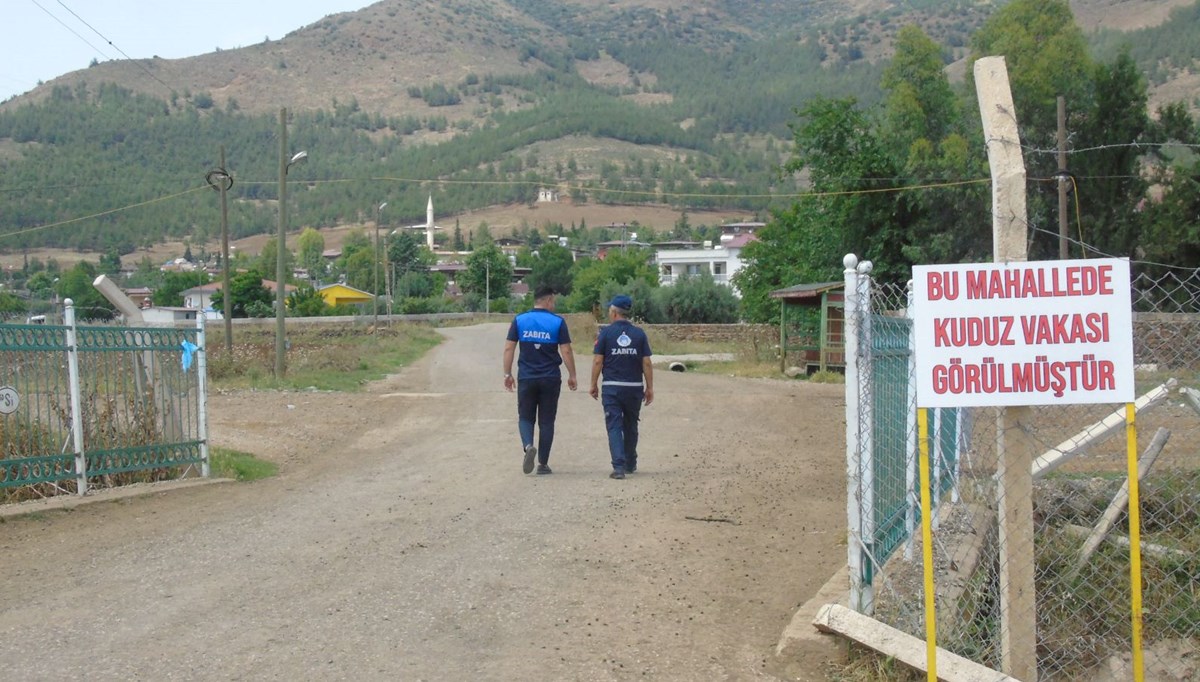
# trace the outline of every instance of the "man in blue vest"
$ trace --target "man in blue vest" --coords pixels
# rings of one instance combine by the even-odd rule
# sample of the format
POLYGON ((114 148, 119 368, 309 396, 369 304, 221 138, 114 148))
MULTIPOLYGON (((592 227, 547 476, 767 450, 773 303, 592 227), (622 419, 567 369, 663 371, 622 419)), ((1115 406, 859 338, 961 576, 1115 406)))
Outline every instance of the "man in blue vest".
POLYGON ((642 404, 649 406, 653 401, 653 375, 650 347, 646 333, 628 320, 633 303, 628 295, 617 295, 608 303, 608 313, 612 323, 600 330, 595 344, 589 395, 595 399, 602 399, 612 467, 610 478, 621 479, 637 470, 638 423, 642 404), (597 383, 603 372, 603 390, 597 383))
POLYGON ((503 357, 504 385, 508 392, 516 390, 518 399, 518 425, 524 454, 523 473, 532 473, 537 458, 537 475, 552 474, 548 461, 554 437, 555 422, 561 387, 560 365, 565 363, 568 371, 568 386, 571 391, 577 390, 576 370, 569 331, 565 320, 555 313, 555 290, 542 286, 535 289, 535 304, 532 309, 515 317, 509 328, 503 357), (512 373, 513 359, 519 347, 518 371, 519 380, 515 380, 512 373), (538 446, 534 445, 534 422, 538 425, 538 446))

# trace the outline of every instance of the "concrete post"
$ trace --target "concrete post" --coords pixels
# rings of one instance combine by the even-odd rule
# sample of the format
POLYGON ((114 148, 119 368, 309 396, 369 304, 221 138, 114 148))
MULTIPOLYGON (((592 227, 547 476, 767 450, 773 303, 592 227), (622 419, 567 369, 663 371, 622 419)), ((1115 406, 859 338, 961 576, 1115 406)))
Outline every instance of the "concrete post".
MULTIPOLYGON (((1036 635, 1035 569, 1031 466, 1035 445, 1023 425, 1030 413, 1028 406, 999 409, 997 427, 1001 626, 1001 663, 1003 672, 1026 682, 1035 682, 1037 678, 1036 635)), ((1023 262, 1027 260, 1026 175, 1006 65, 1003 57, 984 57, 974 64, 974 74, 992 178, 993 245, 995 262, 1023 262)))

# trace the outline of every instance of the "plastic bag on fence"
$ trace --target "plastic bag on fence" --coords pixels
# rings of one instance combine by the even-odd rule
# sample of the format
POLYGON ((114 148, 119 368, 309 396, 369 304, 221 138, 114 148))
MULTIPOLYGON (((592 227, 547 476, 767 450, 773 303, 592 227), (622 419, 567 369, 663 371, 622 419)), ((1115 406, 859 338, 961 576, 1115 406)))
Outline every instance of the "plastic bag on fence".
POLYGON ((183 372, 188 372, 192 363, 194 354, 198 350, 198 346, 184 339, 181 344, 183 351, 181 360, 183 372))

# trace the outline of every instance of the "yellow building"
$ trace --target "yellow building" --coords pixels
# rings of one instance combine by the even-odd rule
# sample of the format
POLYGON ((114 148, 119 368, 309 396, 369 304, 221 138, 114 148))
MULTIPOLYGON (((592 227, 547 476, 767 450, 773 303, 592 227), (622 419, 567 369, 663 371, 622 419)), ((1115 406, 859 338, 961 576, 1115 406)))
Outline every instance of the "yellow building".
POLYGON ((374 299, 370 293, 340 283, 327 285, 319 288, 318 292, 327 304, 332 307, 340 305, 356 305, 369 303, 374 299))

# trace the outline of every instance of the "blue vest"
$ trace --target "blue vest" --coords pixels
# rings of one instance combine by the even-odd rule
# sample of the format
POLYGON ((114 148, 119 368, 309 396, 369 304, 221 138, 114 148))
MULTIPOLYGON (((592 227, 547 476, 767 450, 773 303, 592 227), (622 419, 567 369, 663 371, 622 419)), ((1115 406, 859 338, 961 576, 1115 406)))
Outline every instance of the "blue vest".
POLYGON ((515 317, 508 330, 507 341, 517 341, 519 347, 518 368, 518 378, 523 379, 560 378, 562 359, 558 349, 559 345, 571 343, 570 334, 564 319, 556 314, 545 309, 535 308, 515 317))
POLYGON ((603 355, 603 383, 607 386, 643 386, 643 359, 651 356, 651 349, 645 332, 627 320, 618 320, 601 329, 599 333, 593 351, 594 355, 603 355))

